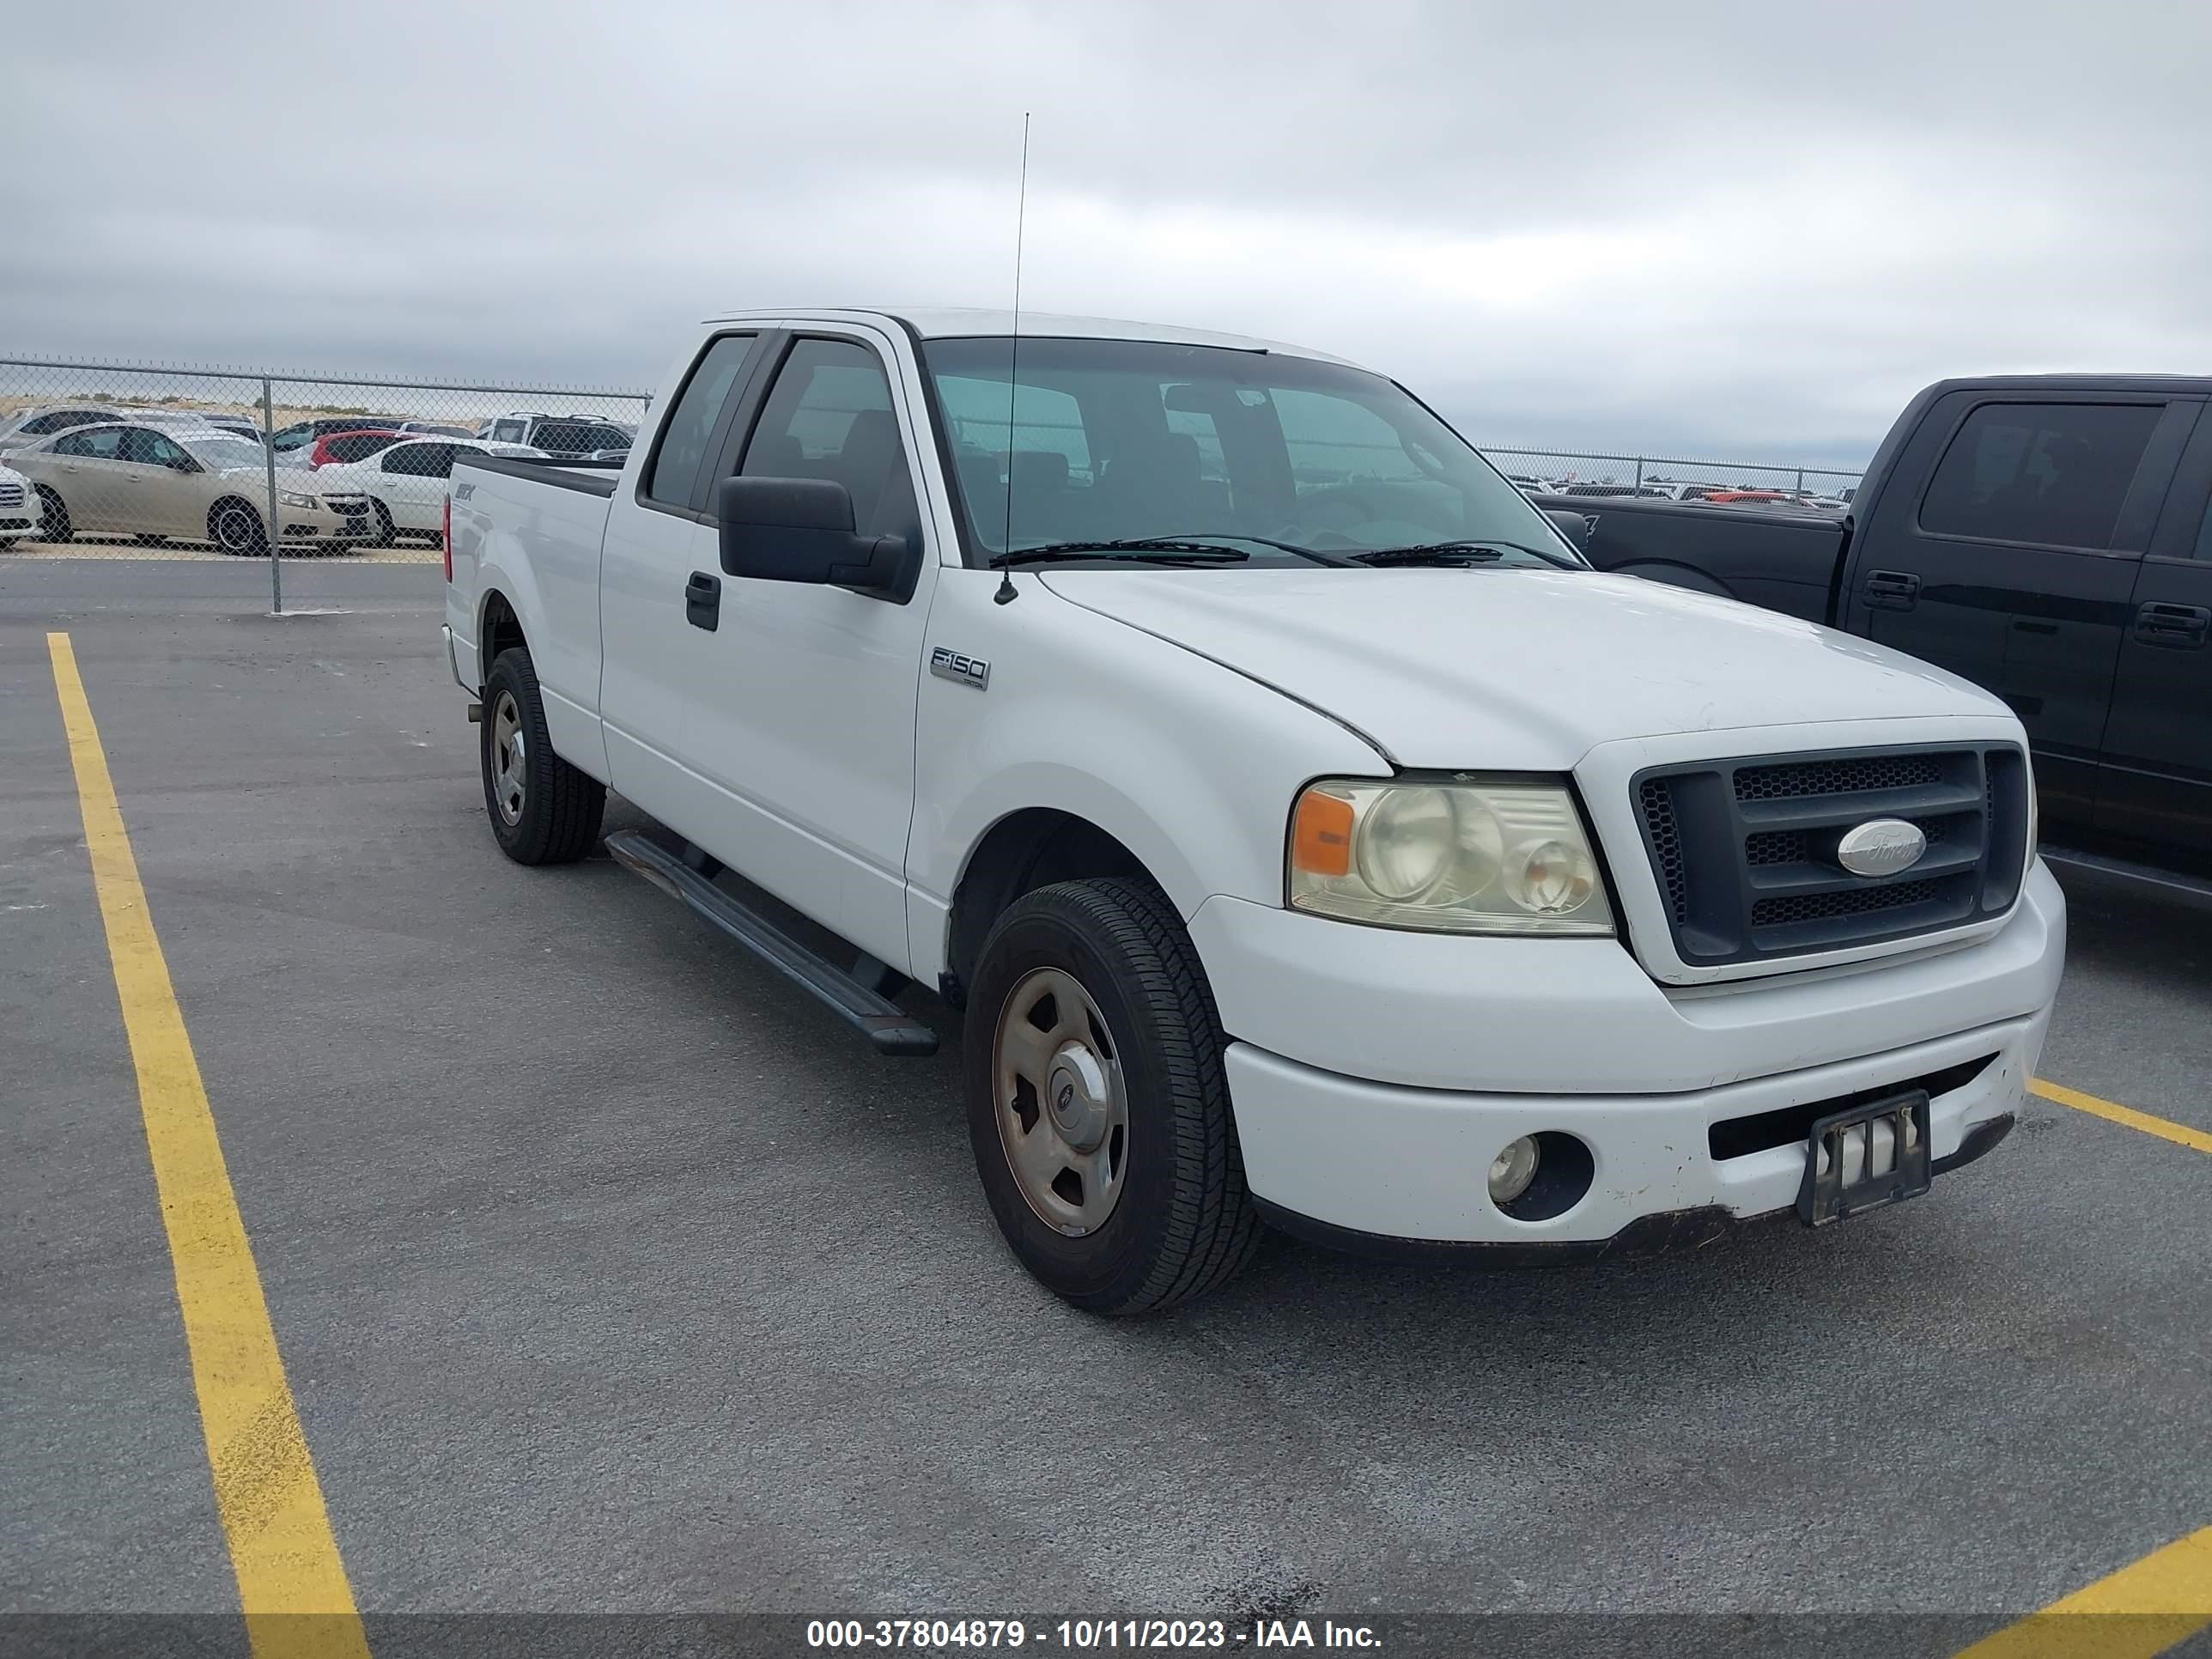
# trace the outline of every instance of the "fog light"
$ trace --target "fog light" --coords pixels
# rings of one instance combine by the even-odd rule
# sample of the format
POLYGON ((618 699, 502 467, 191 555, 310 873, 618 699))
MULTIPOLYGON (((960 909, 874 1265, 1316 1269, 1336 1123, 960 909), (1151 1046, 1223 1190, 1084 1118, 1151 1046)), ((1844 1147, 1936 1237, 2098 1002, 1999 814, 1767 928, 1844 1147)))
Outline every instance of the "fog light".
POLYGON ((1522 1137, 1510 1143, 1495 1157, 1488 1175, 1488 1194, 1493 1203, 1504 1206, 1520 1197, 1528 1188, 1537 1170, 1540 1159, 1538 1143, 1534 1137, 1522 1137))

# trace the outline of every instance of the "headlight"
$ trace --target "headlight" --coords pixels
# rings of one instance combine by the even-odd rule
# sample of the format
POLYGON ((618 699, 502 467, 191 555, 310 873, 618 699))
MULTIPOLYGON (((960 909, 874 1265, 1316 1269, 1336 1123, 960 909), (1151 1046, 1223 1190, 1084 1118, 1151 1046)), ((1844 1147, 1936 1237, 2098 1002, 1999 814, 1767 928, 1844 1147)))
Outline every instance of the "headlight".
POLYGON ((1595 855, 1572 799, 1563 785, 1450 779, 1432 781, 1323 781, 1308 787, 1294 810, 1289 860, 1288 899, 1294 909, 1377 925, 1449 933, 1608 936, 1615 931, 1595 855))
POLYGON ((309 494, 279 491, 278 498, 281 504, 295 508, 313 509, 319 506, 317 497, 309 494))

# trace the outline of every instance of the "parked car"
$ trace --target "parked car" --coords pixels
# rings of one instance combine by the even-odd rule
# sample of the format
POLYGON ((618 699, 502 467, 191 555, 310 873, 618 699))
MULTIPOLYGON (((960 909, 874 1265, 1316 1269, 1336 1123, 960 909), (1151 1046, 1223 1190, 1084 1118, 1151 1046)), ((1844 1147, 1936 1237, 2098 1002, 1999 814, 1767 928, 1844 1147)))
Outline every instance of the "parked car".
POLYGON ((688 342, 665 408, 621 471, 459 454, 451 485, 445 647, 472 705, 491 834, 516 862, 554 865, 593 849, 610 784, 667 828, 611 835, 606 848, 892 1054, 929 1053, 934 1018, 890 1000, 912 978, 965 1020, 963 1096, 983 1189, 1013 1254, 1061 1297, 1102 1313, 1160 1308, 1222 1281, 1250 1255, 1262 1220, 1342 1244, 1447 1247, 1517 1263, 1713 1239, 1742 1218, 1790 1211, 1815 1225, 1918 1192, 2008 1133, 2042 1042, 2063 957, 2063 899, 2033 854, 2030 774, 2021 723, 1996 698, 1903 655, 1713 599, 1592 571, 1523 495, 1395 382, 1299 348, 1084 319, 1025 319, 1018 357, 1039 434, 998 462, 1011 344, 1003 313, 841 311, 728 318, 688 342), (725 865, 839 938, 849 956, 806 943, 714 878, 725 865), (1357 478, 1301 485, 1294 461, 1358 445, 1357 478), (1191 426, 1219 437, 1214 480, 1191 426))
MULTIPOLYGON (((326 464, 316 471, 318 488, 361 492, 369 497, 377 527, 376 543, 387 544, 398 535, 424 536, 434 545, 443 545, 443 517, 449 477, 457 454, 464 453, 541 460, 548 459, 544 453, 527 447, 439 438, 403 438, 355 461, 326 464)), ((328 441, 345 443, 346 436, 328 441)))
POLYGON ((329 416, 299 422, 276 431, 270 440, 271 447, 280 455, 288 455, 295 450, 310 449, 319 440, 330 435, 356 431, 398 431, 400 422, 395 418, 375 416, 329 416))
POLYGON ((1648 481, 1644 488, 1656 498, 1686 501, 1706 499, 1714 493, 1728 490, 1730 486, 1710 482, 1648 481))
POLYGON ((2212 418, 2203 418, 2212 378, 2049 375, 1947 380, 1923 391, 1899 417, 1844 511, 1825 515, 1624 506, 1599 514, 1589 551, 1600 566, 1727 595, 1835 627, 1926 659, 1998 694, 2022 720, 2034 750, 2045 849, 2053 860, 2160 884, 2212 887, 2212 418))
POLYGON ((317 471, 334 463, 347 464, 362 460, 404 439, 407 434, 397 429, 362 428, 344 432, 330 434, 317 439, 301 452, 307 470, 317 471))
MULTIPOLYGON (((66 542, 76 532, 122 533, 151 543, 170 538, 212 541, 224 552, 245 554, 267 550, 267 453, 260 444, 210 428, 162 429, 139 422, 78 426, 11 455, 9 464, 30 480, 42 503, 45 541, 66 542)), ((276 473, 281 544, 346 546, 365 541, 375 532, 370 501, 360 492, 325 492, 309 473, 281 467, 276 473)))
POLYGON ((0 453, 32 446, 44 439, 73 426, 116 420, 119 411, 112 406, 81 403, 45 405, 22 410, 0 424, 0 453))
POLYGON ((43 508, 41 501, 26 476, 0 461, 0 552, 9 550, 18 541, 41 538, 43 508))
POLYGON ((259 441, 264 434, 259 422, 249 417, 190 409, 149 408, 125 408, 114 411, 109 417, 167 429, 185 428, 197 431, 213 428, 259 441))
POLYGON ((585 415, 556 416, 526 411, 517 411, 484 422, 476 435, 484 440, 522 444, 554 454, 586 456, 602 452, 627 452, 635 438, 635 428, 625 424, 585 415))

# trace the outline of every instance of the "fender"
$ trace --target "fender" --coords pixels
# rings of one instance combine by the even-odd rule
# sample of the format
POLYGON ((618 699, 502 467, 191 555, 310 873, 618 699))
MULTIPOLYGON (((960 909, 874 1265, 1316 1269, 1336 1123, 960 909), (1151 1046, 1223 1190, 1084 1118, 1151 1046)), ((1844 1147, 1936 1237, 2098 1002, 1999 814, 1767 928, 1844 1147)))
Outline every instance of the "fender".
POLYGON ((1650 561, 1611 567, 1611 574, 1630 575, 1689 590, 1735 599, 1741 598, 1731 588, 1710 574, 1690 566, 1663 561, 1650 561))

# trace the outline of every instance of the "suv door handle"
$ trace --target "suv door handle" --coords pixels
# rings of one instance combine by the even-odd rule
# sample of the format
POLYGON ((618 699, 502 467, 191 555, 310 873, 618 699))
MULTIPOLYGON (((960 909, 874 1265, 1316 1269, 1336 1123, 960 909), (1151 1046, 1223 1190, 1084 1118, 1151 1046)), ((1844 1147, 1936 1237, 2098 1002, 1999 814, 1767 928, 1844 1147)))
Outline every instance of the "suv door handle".
POLYGON ((686 620, 692 625, 708 631, 717 631, 719 621, 719 606, 721 586, 720 578, 707 573, 694 571, 689 578, 685 588, 686 620))
POLYGON ((2212 609, 2202 606, 2152 602, 2140 606, 2134 625, 2135 638, 2146 645, 2176 649, 2202 648, 2212 635, 2212 609))
POLYGON ((1869 573, 1863 587, 1866 601, 1871 608, 1904 611, 1916 607, 1921 579, 1912 574, 1878 570, 1869 573))

